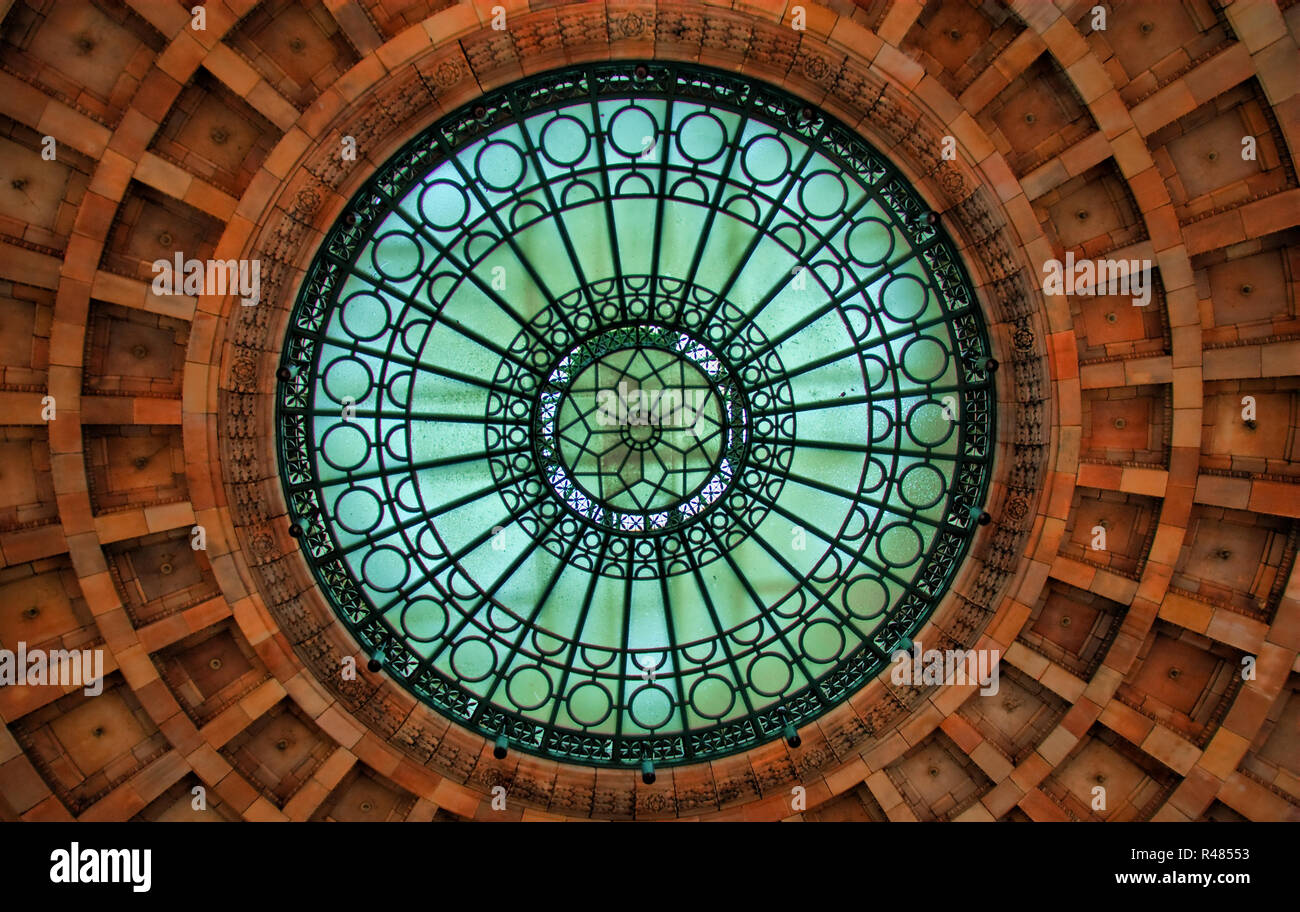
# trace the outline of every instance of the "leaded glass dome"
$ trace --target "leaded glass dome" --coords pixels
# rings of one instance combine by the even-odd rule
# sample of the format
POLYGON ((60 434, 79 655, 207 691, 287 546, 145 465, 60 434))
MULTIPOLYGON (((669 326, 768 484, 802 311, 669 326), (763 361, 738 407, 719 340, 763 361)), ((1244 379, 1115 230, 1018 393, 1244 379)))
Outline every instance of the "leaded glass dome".
POLYGON ((716 71, 678 65, 613 63, 540 75, 492 93, 432 126, 386 163, 351 202, 312 263, 292 314, 279 375, 277 437, 290 514, 322 591, 365 650, 412 693, 458 723, 516 748, 565 761, 601 765, 694 763, 755 746, 815 718, 864 686, 935 609, 966 552, 988 487, 994 419, 989 347, 976 299, 952 243, 903 176, 852 131, 782 91, 716 71))

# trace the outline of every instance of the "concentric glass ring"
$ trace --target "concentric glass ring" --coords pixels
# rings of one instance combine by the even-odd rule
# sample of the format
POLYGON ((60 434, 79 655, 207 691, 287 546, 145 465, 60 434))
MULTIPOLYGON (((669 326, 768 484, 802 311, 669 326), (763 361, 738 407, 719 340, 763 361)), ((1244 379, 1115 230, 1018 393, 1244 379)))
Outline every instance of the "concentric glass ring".
POLYGON ((613 63, 546 73, 494 92, 431 126, 384 165, 350 203, 310 267, 290 318, 277 397, 277 435, 289 511, 318 584, 342 621, 393 679, 455 722, 517 748, 571 763, 615 765, 696 763, 752 747, 819 716, 864 685, 937 606, 966 552, 989 482, 994 410, 987 335, 969 280, 951 242, 901 175, 852 131, 779 90, 700 66, 613 63))

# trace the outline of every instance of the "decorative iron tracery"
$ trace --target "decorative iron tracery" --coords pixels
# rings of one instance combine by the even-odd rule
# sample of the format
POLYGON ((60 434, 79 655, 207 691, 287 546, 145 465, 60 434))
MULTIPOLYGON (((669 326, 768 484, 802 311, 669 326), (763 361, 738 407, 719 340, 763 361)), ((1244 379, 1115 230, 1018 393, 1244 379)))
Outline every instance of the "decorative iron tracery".
POLYGON ((309 270, 291 317, 276 404, 282 480, 304 552, 324 593, 353 634, 411 692, 457 722, 523 749, 565 761, 610 765, 697 762, 752 747, 827 711, 876 675, 897 643, 916 632, 943 595, 966 551, 988 483, 994 421, 988 342, 974 293, 951 243, 902 176, 852 131, 782 92, 727 73, 679 65, 615 63, 548 73, 497 91, 445 118, 404 147, 355 196, 309 270), (629 382, 680 375, 682 390, 702 390, 705 438, 683 438, 678 427, 592 429, 589 396, 601 392, 601 365, 629 382), (620 438, 613 446, 590 444, 598 433, 620 438), (631 452, 645 457, 627 476, 631 452))

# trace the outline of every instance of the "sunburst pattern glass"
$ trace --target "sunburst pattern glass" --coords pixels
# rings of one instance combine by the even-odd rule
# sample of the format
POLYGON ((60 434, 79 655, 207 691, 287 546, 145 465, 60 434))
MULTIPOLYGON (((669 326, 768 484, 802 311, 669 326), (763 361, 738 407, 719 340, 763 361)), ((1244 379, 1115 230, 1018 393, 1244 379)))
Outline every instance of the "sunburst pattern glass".
POLYGON ((988 483, 993 412, 988 343, 976 300, 953 246, 903 177, 850 130, 777 90, 704 68, 610 64, 543 75, 490 94, 421 134, 368 181, 325 240, 294 307, 282 362, 277 431, 289 509, 319 584, 348 628, 403 686, 458 723, 524 750, 566 761, 602 765, 690 763, 749 748, 820 715, 862 687, 933 611, 965 553, 988 483))

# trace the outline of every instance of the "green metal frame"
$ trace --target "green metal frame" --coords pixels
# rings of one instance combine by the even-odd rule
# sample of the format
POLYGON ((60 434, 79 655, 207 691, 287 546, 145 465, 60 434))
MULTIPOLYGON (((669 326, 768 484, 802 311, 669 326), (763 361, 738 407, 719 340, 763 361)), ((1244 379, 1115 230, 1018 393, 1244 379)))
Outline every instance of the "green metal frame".
POLYGON ((367 182, 326 237, 292 309, 277 392, 277 445, 291 519, 320 588, 353 635, 407 690, 459 724, 525 751, 573 763, 629 767, 706 761, 769 741, 835 707, 877 674, 934 610, 966 554, 989 484, 995 419, 989 343, 975 294, 950 238, 897 169, 843 124, 780 90, 725 72, 682 64, 611 62, 534 75, 458 110, 414 138, 367 182), (666 389, 677 376, 705 403, 689 440, 679 426, 597 428, 591 403, 607 383, 666 389))

